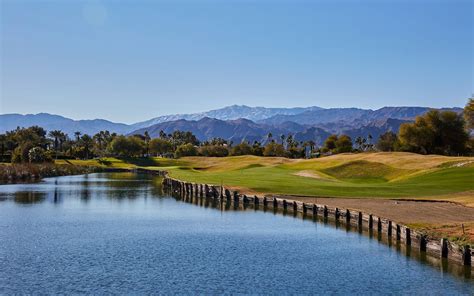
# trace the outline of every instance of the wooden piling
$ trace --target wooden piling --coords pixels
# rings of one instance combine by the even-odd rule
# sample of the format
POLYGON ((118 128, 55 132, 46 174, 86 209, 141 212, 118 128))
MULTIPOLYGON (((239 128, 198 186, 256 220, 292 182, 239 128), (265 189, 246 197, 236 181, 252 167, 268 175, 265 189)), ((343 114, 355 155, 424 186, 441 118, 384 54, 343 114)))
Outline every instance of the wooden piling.
POLYGON ((463 265, 467 266, 471 266, 472 264, 472 255, 471 250, 469 245, 465 245, 467 246, 464 246, 463 253, 462 257, 463 265))
POLYGON ((407 227, 405 230, 405 241, 407 246, 410 246, 411 244, 411 232, 410 228, 407 227))
POLYGON ((339 210, 336 206, 335 211, 335 216, 336 222, 339 218, 339 210))
POLYGON ((274 198, 273 201, 273 208, 276 209, 278 208, 278 203, 277 198, 274 198))
POLYGON ((387 234, 390 239, 392 235, 392 221, 388 221, 388 227, 387 234))
POLYGON ((363 217, 362 216, 362 212, 359 212, 358 215, 358 227, 361 228, 362 226, 363 217))
POLYGON ((373 217, 371 213, 369 216, 368 226, 369 230, 372 230, 373 228, 373 217))
POLYGON ((327 218, 328 216, 328 210, 327 206, 324 206, 323 212, 324 218, 327 218))
POLYGON ((400 225, 397 224, 396 227, 396 240, 399 241, 400 241, 401 237, 401 230, 400 225))
POLYGON ((285 200, 283 200, 283 208, 286 212, 287 208, 287 201, 285 200))
POLYGON ((420 238, 420 251, 422 252, 426 252, 427 248, 427 242, 426 237, 425 235, 421 235, 420 238))
POLYGON ((351 215, 349 209, 347 209, 346 212, 346 224, 350 225, 351 215))
POLYGON ((382 231, 382 222, 380 217, 378 217, 377 222, 377 230, 380 234, 382 231))
POLYGON ((441 241, 441 257, 443 258, 447 258, 448 256, 448 240, 446 238, 442 238, 441 241))

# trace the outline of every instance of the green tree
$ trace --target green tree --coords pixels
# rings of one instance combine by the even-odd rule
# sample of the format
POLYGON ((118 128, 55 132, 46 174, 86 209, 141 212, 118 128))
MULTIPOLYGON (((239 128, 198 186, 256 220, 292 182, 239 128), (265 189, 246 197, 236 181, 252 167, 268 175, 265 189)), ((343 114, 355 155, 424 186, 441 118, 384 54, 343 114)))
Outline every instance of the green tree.
POLYGON ((414 123, 405 123, 400 126, 399 135, 399 139, 402 149, 425 154, 430 154, 434 153, 438 154, 453 155, 460 154, 466 152, 469 138, 468 134, 465 128, 465 122, 461 115, 451 111, 445 111, 441 112, 436 110, 432 110, 423 115, 416 118, 414 123))
POLYGON ((245 142, 243 142, 239 144, 232 147, 231 152, 230 154, 234 156, 246 155, 250 155, 253 154, 253 150, 251 146, 245 142))
POLYGON ((282 144, 280 144, 273 142, 271 142, 266 145, 264 150, 263 152, 263 156, 280 157, 286 157, 286 152, 282 144))
POLYGON ((144 147, 144 141, 138 137, 134 136, 125 137, 127 136, 120 135, 115 137, 111 142, 109 148, 110 152, 115 155, 122 157, 137 157, 143 155, 144 147))
POLYGON ((390 131, 389 131, 381 135, 380 135, 380 136, 378 141, 376 145, 377 149, 381 151, 395 151, 396 149, 399 145, 398 138, 396 134, 390 131))
POLYGON ((345 134, 338 136, 336 143, 336 149, 337 153, 342 153, 351 152, 352 150, 352 142, 351 138, 347 135, 343 135, 345 134))
POLYGON ((150 153, 154 154, 155 155, 161 155, 172 152, 173 151, 173 147, 170 141, 160 137, 161 138, 156 138, 151 140, 149 144, 150 153))
POLYGON ((46 161, 49 160, 46 156, 45 151, 43 148, 39 147, 32 147, 28 152, 28 159, 30 163, 41 163, 46 161))
POLYGON ((329 151, 336 149, 336 143, 338 139, 338 136, 334 134, 332 134, 325 140, 324 144, 324 148, 325 148, 329 151))
POLYGON ((186 143, 188 144, 183 144, 177 147, 176 151, 175 152, 175 157, 180 158, 178 157, 191 156, 196 156, 198 152, 195 146, 191 143, 186 143))

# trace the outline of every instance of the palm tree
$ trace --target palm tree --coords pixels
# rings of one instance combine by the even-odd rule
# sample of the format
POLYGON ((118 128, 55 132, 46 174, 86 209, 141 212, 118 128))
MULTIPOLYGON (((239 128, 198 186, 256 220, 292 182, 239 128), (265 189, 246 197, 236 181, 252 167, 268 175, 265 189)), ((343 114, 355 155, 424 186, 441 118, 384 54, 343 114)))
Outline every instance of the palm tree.
POLYGON ((55 157, 57 159, 58 150, 59 146, 60 140, 59 140, 63 135, 62 131, 58 130, 54 130, 49 132, 49 137, 53 138, 54 139, 54 143, 55 157))
POLYGON ((362 147, 363 141, 361 136, 358 136, 355 140, 356 145, 357 143, 358 149, 359 151, 363 149, 361 149, 362 147))
POLYGON ((82 133, 80 131, 76 131, 74 134, 76 138, 76 142, 79 142, 80 137, 82 133))
POLYGON ((267 142, 271 142, 271 141, 273 137, 272 133, 270 131, 267 136, 267 142))
POLYGON ((283 133, 282 135, 281 133, 280 138, 282 141, 282 146, 284 143, 285 136, 283 133))
POLYGON ((85 134, 80 138, 80 143, 81 145, 84 149, 85 154, 85 158, 88 159, 89 157, 90 148, 91 148, 94 142, 92 138, 89 135, 85 134))
POLYGON ((146 151, 146 155, 148 158, 149 154, 149 143, 151 139, 150 135, 149 135, 148 131, 145 131, 144 134, 144 139, 146 151))

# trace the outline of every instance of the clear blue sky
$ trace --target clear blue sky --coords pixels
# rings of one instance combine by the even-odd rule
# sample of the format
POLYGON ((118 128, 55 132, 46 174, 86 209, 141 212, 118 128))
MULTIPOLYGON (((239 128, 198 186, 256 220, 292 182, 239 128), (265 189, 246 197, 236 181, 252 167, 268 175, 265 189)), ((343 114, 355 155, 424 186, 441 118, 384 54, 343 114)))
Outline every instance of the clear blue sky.
POLYGON ((1 0, 1 113, 29 113, 46 112, 59 114, 77 119, 100 118, 129 123, 165 114, 196 112, 236 104, 255 106, 304 106, 376 108, 395 105, 450 106, 463 106, 473 92, 473 1, 265 1, 63 1, 41 2, 1 0))

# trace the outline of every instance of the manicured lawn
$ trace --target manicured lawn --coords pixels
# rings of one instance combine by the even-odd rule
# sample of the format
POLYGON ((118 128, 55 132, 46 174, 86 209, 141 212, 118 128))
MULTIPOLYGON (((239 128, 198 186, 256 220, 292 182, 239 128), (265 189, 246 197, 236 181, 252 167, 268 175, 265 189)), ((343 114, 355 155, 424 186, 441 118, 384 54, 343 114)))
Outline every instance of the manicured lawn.
MULTIPOLYGON (((309 160, 294 160, 282 158, 270 158, 251 156, 228 157, 222 158, 187 157, 176 160, 159 158, 139 159, 125 159, 121 160, 113 158, 102 159, 101 166, 129 168, 137 166, 168 171, 172 177, 195 182, 229 186, 250 192, 313 196, 379 198, 412 198, 456 200, 458 194, 462 194, 462 203, 470 203, 469 192, 466 199, 466 192, 472 191, 474 201, 474 158, 464 157, 427 156, 410 153, 363 153, 359 154, 344 154, 309 160)), ((96 160, 84 161, 71 161, 72 163, 92 165, 100 163, 96 160)))

